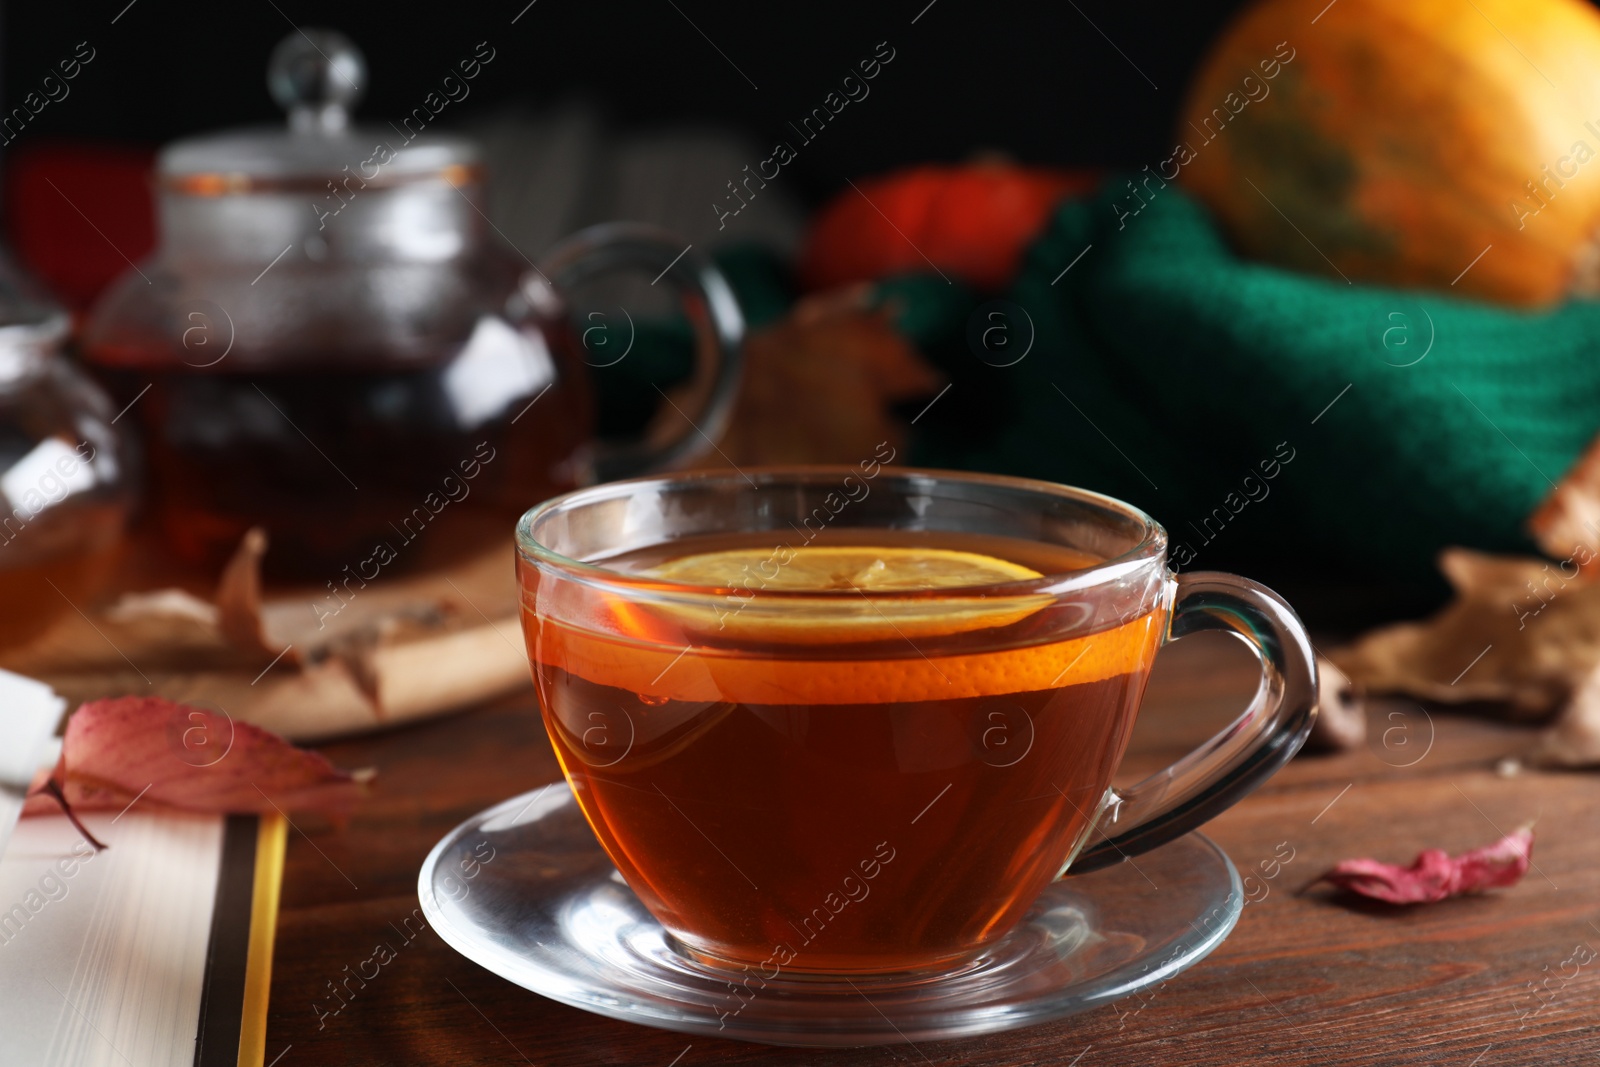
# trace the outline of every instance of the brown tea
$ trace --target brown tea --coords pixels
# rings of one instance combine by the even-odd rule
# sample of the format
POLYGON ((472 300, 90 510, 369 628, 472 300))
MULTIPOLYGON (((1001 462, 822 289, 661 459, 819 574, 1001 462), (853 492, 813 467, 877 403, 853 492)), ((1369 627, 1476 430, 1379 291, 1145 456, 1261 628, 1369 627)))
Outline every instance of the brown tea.
POLYGON ((781 972, 874 973, 921 969, 968 957, 1007 932, 1081 844, 1121 757, 1165 621, 1163 608, 1086 633, 1074 605, 1051 597, 966 597, 964 588, 1083 568, 1096 561, 1056 546, 1000 538, 857 528, 774 561, 771 533, 692 538, 604 562, 607 568, 670 581, 724 586, 726 606, 711 607, 589 591, 584 626, 555 621, 552 603, 535 615, 538 598, 565 595, 524 572, 525 627, 546 726, 575 794, 602 844, 641 900, 690 951, 771 978, 781 972), (741 610, 751 573, 762 588, 855 590, 861 610, 825 621, 802 599, 778 613, 741 610), (884 594, 939 590, 925 601, 884 594))
POLYGON ((119 558, 126 508, 120 504, 79 504, 74 501, 56 506, 46 516, 36 517, 25 525, 15 520, 0 526, 0 650, 19 646, 47 631, 58 619, 76 610, 89 610, 92 596, 107 582, 119 558))
POLYGON ((522 377, 478 380, 466 395, 449 357, 409 366, 337 352, 287 371, 172 370, 170 353, 99 351, 88 354, 129 418, 141 423, 158 522, 168 543, 189 562, 213 566, 228 558, 251 525, 266 526, 273 544, 266 563, 277 576, 339 580, 343 569, 417 566, 500 542, 527 499, 569 487, 577 478, 559 467, 587 437, 587 398, 573 398, 571 381, 558 383, 543 396, 522 377))

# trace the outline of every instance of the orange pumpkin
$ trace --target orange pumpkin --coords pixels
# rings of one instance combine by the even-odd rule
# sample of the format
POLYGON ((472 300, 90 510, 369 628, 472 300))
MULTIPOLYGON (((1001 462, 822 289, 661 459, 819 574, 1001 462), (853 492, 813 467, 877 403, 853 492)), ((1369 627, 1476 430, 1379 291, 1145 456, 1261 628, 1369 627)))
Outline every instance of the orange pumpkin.
POLYGON ((1023 249, 1035 237, 1058 202, 1066 195, 1091 189, 1096 179, 1087 174, 986 162, 961 166, 924 165, 857 182, 822 208, 813 221, 801 259, 801 281, 809 289, 829 288, 903 272, 937 269, 984 289, 1002 289, 1014 275, 1023 249))
POLYGON ((1213 47, 1189 93, 1173 158, 1155 169, 1178 180, 1211 208, 1242 252, 1275 263, 1345 278, 1441 289, 1524 306, 1548 305, 1574 293, 1594 293, 1600 225, 1600 14, 1584 0, 1264 0, 1247 10, 1213 47))

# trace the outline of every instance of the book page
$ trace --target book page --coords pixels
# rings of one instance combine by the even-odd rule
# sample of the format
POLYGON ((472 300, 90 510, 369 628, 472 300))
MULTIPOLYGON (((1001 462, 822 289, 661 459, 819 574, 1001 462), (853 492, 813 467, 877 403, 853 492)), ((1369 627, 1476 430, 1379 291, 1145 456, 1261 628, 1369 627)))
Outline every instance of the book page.
POLYGON ((82 821, 109 848, 96 854, 62 816, 22 819, 0 860, 0 1067, 186 1067, 193 1063, 203 981, 222 850, 224 822, 222 815, 148 814, 134 808, 119 815, 87 815, 82 821))

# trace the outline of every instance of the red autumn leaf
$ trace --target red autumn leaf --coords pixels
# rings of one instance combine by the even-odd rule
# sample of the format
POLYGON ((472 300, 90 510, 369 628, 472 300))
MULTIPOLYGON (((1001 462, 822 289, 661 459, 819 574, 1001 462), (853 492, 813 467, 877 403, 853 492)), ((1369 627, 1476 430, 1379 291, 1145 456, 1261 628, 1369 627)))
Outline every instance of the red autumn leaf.
POLYGON ((1410 867, 1405 868, 1368 859, 1354 859, 1341 862, 1319 878, 1360 895, 1397 904, 1432 903, 1462 894, 1516 884, 1529 869, 1534 836, 1531 827, 1524 827, 1492 844, 1452 857, 1442 850, 1430 849, 1421 852, 1410 867))
POLYGON ((40 814, 61 811, 57 793, 73 811, 123 810, 137 798, 140 805, 203 812, 245 813, 301 810, 346 811, 363 796, 370 773, 351 773, 336 768, 318 753, 300 749, 265 729, 233 720, 225 714, 156 697, 124 697, 86 702, 68 720, 60 761, 49 774, 41 773, 23 813, 40 814))

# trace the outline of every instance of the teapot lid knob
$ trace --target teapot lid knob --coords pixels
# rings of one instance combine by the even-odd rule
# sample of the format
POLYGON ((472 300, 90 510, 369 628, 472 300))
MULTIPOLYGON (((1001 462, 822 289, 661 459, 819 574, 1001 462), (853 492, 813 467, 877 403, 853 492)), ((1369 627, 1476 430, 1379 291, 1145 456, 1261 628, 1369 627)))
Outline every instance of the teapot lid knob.
POLYGON ((267 85, 275 101, 288 111, 290 128, 296 132, 337 132, 347 128, 350 111, 365 92, 367 72, 363 55, 353 42, 337 31, 319 28, 297 28, 275 46, 269 61, 267 85))

